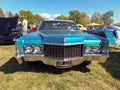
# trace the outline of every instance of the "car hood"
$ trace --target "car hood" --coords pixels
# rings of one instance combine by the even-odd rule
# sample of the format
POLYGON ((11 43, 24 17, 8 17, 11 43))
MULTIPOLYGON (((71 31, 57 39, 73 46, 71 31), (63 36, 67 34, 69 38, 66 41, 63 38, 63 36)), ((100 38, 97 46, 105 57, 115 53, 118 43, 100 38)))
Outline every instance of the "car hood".
POLYGON ((18 17, 17 15, 16 17, 2 18, 0 18, 0 36, 5 36, 11 34, 12 29, 16 28, 18 17))
POLYGON ((23 45, 37 45, 44 44, 59 45, 72 45, 76 44, 74 45, 78 44, 91 45, 99 45, 101 43, 101 39, 100 39, 97 37, 93 35, 86 33, 82 33, 66 34, 48 34, 36 32, 37 33, 33 32, 35 33, 30 33, 16 39, 16 44, 18 45, 17 48, 23 48, 23 45))
POLYGON ((42 38, 43 38, 42 42, 44 43, 42 44, 51 44, 66 45, 80 44, 91 45, 97 45, 101 43, 101 40, 97 37, 93 35, 86 33, 82 33, 78 32, 80 33, 67 33, 69 34, 61 33, 53 33, 55 34, 48 33, 50 34, 46 33, 48 34, 44 33, 39 33, 42 38))

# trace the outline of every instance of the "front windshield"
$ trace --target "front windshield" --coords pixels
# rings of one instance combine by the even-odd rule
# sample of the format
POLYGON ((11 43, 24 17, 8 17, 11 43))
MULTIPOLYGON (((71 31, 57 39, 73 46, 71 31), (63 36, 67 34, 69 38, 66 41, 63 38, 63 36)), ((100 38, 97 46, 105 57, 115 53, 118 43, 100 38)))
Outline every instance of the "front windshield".
POLYGON ((62 21, 43 21, 39 28, 39 30, 77 30, 78 29, 75 23, 74 22, 62 21))

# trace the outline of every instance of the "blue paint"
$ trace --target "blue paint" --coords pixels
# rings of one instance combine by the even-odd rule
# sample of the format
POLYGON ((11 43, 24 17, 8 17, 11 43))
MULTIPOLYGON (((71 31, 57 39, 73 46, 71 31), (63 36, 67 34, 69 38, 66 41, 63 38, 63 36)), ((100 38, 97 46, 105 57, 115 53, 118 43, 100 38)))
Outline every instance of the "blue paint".
POLYGON ((16 39, 17 48, 20 49, 21 49, 25 46, 23 45, 41 45, 42 43, 42 41, 40 40, 42 40, 38 33, 30 33, 28 34, 27 34, 21 37, 16 39))
POLYGON ((89 45, 99 45, 101 43, 101 39, 100 39, 96 36, 90 34, 84 33, 68 34, 53 34, 55 35, 51 34, 42 34, 42 38, 41 36, 38 32, 36 33, 30 33, 23 36, 17 39, 16 40, 17 48, 19 48, 19 49, 24 47, 24 45, 34 45, 49 44, 54 44, 67 45, 82 44, 84 44, 88 46, 89 45))

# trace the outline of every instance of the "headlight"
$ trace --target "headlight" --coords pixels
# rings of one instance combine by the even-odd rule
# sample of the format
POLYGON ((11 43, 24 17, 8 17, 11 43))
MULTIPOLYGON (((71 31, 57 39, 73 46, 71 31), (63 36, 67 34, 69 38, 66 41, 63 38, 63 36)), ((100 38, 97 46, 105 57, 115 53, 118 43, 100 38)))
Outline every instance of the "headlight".
POLYGON ((98 46, 93 46, 92 50, 94 51, 92 52, 99 53, 100 53, 100 47, 98 46))
POLYGON ((25 49, 25 53, 32 53, 34 49, 33 48, 32 46, 26 46, 25 49))
POLYGON ((85 49, 85 53, 89 53, 90 52, 92 48, 89 46, 88 45, 85 49))
POLYGON ((85 54, 96 54, 100 53, 100 46, 86 46, 85 49, 85 54))
POLYGON ((35 46, 34 49, 34 53, 41 53, 41 48, 39 46, 35 46))
POLYGON ((41 46, 36 46, 32 45, 34 46, 25 46, 25 50, 24 48, 25 52, 24 50, 25 54, 38 54, 42 53, 42 51, 41 46))

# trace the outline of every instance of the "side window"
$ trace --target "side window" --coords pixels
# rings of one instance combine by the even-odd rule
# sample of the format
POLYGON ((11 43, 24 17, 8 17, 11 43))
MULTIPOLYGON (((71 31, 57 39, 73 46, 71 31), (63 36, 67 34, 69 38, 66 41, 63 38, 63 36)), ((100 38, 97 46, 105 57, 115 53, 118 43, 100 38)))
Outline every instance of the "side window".
POLYGON ((104 32, 100 32, 99 34, 98 32, 98 36, 100 36, 106 38, 106 36, 104 32))
POLYGON ((106 38, 106 36, 104 32, 90 32, 90 34, 93 34, 99 36, 106 38))

